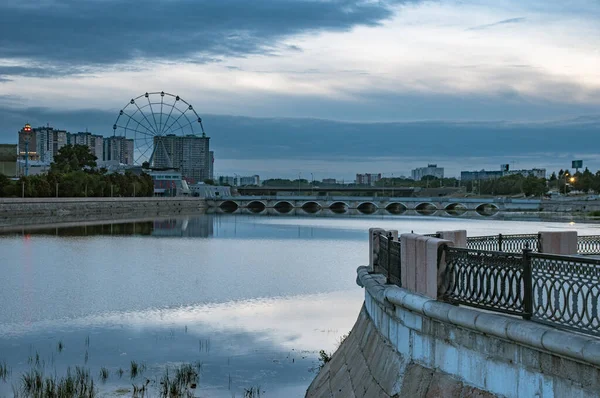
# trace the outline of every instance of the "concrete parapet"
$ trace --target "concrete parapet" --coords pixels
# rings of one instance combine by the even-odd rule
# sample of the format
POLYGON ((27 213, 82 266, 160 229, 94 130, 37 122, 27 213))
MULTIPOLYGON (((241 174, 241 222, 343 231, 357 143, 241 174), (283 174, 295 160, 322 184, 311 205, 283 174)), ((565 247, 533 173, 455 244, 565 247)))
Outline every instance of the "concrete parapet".
POLYGON ((424 295, 431 298, 438 298, 438 266, 439 250, 442 245, 452 245, 452 241, 414 234, 402 234, 400 238, 401 242, 401 276, 402 286, 412 292, 424 295))
POLYGON ((370 271, 375 271, 375 267, 378 265, 379 243, 379 235, 386 232, 381 228, 369 228, 369 263, 370 271))
POLYGON ((463 248, 467 247, 467 230, 455 230, 453 231, 438 231, 440 239, 448 240, 452 242, 454 247, 458 247, 463 248))
POLYGON ((578 247, 577 240, 577 231, 540 231, 540 252, 550 254, 575 255, 577 254, 578 247))
MULTIPOLYGON (((366 267, 359 267, 358 278, 365 289, 365 308, 379 333, 392 344, 404 361, 417 364, 430 372, 441 372, 456 380, 461 380, 465 385, 485 391, 492 396, 518 397, 523 396, 552 397, 573 396, 588 397, 597 396, 600 389, 600 339, 565 331, 522 319, 455 306, 420 295, 396 286, 385 285, 382 277, 367 273, 366 267)), ((403 386, 407 383, 405 372, 403 386)))

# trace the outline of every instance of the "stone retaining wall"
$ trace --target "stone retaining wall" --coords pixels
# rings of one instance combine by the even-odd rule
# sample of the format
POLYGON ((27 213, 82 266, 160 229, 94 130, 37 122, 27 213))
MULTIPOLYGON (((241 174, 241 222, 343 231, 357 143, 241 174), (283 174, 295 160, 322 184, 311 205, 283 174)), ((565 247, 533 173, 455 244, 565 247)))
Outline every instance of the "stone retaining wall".
POLYGON ((385 285, 385 278, 378 274, 369 274, 367 266, 358 269, 358 283, 365 288, 365 304, 357 323, 346 340, 307 390, 307 397, 471 397, 477 396, 528 397, 598 397, 600 393, 600 339, 563 331, 517 318, 455 306, 429 298, 392 285, 385 285))
POLYGON ((188 197, 172 198, 136 197, 136 198, 21 198, 0 199, 0 226, 40 224, 56 222, 96 220, 125 217, 140 216, 150 217, 160 215, 187 213, 198 211, 205 211, 206 203, 204 199, 188 197))

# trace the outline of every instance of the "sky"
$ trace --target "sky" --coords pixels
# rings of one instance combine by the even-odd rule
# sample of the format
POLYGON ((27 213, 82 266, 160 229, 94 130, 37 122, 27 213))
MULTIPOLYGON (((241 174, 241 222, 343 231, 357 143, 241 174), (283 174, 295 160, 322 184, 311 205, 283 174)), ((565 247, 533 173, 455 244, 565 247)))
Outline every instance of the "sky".
POLYGON ((594 0, 554 1, 522 1, 282 0, 146 0, 143 7, 134 2, 118 0, 5 0, 0 3, 0 143, 16 143, 16 132, 26 123, 111 135, 116 118, 129 100, 146 92, 163 91, 181 96, 200 114, 215 153, 216 174, 259 174, 263 177, 308 175, 351 179, 357 172, 381 172, 385 175, 408 175, 412 168, 435 162, 453 176, 462 170, 497 169, 504 162, 516 168, 541 167, 556 169, 569 167, 572 159, 581 159, 594 171, 600 168, 600 3, 594 0))

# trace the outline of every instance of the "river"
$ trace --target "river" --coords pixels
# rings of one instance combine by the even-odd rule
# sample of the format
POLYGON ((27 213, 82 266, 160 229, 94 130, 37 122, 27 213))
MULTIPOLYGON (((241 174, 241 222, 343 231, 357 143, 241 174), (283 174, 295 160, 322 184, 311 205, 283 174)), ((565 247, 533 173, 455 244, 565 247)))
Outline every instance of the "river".
POLYGON ((368 228, 377 226, 402 232, 431 233, 441 230, 467 229, 469 236, 505 233, 533 233, 542 230, 576 230, 585 235, 600 234, 600 225, 423 217, 364 216, 354 217, 314 217, 199 215, 122 223, 25 230, 0 235, 0 367, 4 362, 9 370, 4 378, 0 372, 0 397, 12 395, 12 387, 20 388, 22 374, 34 366, 48 375, 64 375, 68 366, 86 366, 94 378, 102 396, 131 395, 132 385, 147 384, 154 397, 165 367, 189 362, 200 369, 200 380, 194 394, 203 397, 243 397, 246 389, 259 388, 263 397, 301 397, 318 369, 319 350, 333 351, 341 337, 350 330, 360 310, 364 294, 356 284, 355 268, 368 262, 368 228), (132 379, 132 360, 145 370, 132 379), (100 381, 101 368, 108 369, 108 379, 100 381))

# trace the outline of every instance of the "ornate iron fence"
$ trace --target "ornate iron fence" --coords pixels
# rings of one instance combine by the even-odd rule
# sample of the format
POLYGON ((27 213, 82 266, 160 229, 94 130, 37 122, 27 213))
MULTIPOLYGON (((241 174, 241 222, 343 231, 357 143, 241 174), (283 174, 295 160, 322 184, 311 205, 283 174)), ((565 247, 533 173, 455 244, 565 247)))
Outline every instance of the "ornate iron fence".
POLYGON ((401 270, 400 266, 401 262, 401 245, 399 241, 395 240, 391 234, 387 236, 380 233, 379 238, 379 248, 378 265, 387 279, 387 284, 395 284, 401 287, 401 270))
POLYGON ((519 253, 524 249, 529 248, 537 252, 541 249, 540 239, 542 235, 538 234, 502 234, 489 236, 473 237, 467 238, 467 249, 482 250, 495 251, 511 253, 519 253))
POLYGON ((589 255, 600 255, 600 235, 589 235, 587 236, 578 236, 578 254, 589 255))
POLYGON ((523 275, 523 254, 521 254, 474 250, 462 248, 445 247, 443 251, 445 255, 445 273, 442 279, 444 283, 444 291, 442 299, 455 304, 461 304, 507 314, 523 315, 524 286, 523 275))
POLYGON ((532 298, 531 319, 538 322, 569 329, 593 335, 600 336, 600 318, 598 310, 600 305, 600 260, 585 257, 561 256, 532 253, 528 256, 531 264, 532 288, 532 298))

